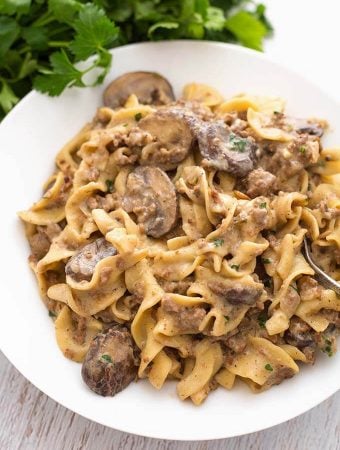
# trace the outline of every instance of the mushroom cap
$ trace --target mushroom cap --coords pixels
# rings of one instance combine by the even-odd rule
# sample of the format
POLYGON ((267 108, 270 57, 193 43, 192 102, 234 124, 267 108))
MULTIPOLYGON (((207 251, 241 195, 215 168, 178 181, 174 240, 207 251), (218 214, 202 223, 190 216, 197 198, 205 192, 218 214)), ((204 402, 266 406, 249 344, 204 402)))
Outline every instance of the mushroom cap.
POLYGON ((70 258, 65 267, 65 273, 76 281, 91 280, 95 267, 99 261, 107 257, 117 255, 117 250, 104 238, 99 238, 93 242, 84 246, 74 255, 70 258))
POLYGON ((130 72, 122 75, 111 82, 104 91, 103 98, 104 105, 112 108, 116 108, 124 105, 129 96, 132 94, 136 95, 140 103, 144 104, 165 105, 175 100, 171 84, 163 77, 157 73, 151 72, 137 71, 139 72, 130 72))
POLYGON ((197 130, 198 143, 200 152, 204 159, 204 165, 227 172, 234 176, 244 177, 254 168, 256 145, 252 138, 244 138, 234 133, 220 120, 215 122, 202 122, 197 130))
POLYGON ((143 165, 156 166, 164 170, 170 170, 175 169, 180 162, 186 157, 192 145, 193 139, 193 135, 189 123, 189 119, 184 112, 176 108, 160 110, 143 118, 138 124, 140 128, 149 133, 154 138, 154 142, 149 144, 144 147, 139 161, 143 165))
POLYGON ((231 285, 229 283, 225 283, 217 281, 212 282, 208 282, 208 286, 213 292, 229 302, 230 304, 235 305, 247 305, 251 306, 255 304, 257 300, 261 297, 262 293, 262 289, 258 287, 251 286, 247 286, 236 282, 231 285))
POLYGON ((135 354, 136 348, 128 329, 120 325, 116 325, 108 330, 107 332, 98 334, 92 341, 82 366, 82 378, 89 388, 98 394, 104 396, 113 396, 129 385, 135 378, 137 374, 137 359, 135 354))
POLYGON ((165 172, 156 167, 140 166, 130 173, 127 179, 126 192, 122 202, 122 207, 128 212, 132 212, 136 214, 138 223, 143 225, 147 235, 158 238, 170 231, 177 221, 177 200, 175 188, 173 184, 165 172))

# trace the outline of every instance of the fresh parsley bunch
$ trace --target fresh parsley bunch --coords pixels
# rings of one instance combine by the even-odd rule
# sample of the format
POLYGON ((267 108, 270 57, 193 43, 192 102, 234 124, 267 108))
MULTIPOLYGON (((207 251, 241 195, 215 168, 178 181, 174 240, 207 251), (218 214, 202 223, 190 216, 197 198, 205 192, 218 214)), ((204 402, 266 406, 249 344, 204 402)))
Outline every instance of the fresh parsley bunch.
POLYGON ((261 51, 263 38, 273 30, 265 16, 265 7, 250 0, 94 0, 87 2, 80 0, 0 0, 0 119, 33 87, 38 90, 53 96, 59 95, 66 87, 75 86, 81 87, 102 83, 110 67, 112 58, 108 49, 117 46, 132 42, 151 40, 180 39, 199 39, 238 43, 261 51), (85 82, 87 73, 92 73, 91 82, 85 82), (91 56, 90 62, 79 65, 78 62, 87 60, 91 56))

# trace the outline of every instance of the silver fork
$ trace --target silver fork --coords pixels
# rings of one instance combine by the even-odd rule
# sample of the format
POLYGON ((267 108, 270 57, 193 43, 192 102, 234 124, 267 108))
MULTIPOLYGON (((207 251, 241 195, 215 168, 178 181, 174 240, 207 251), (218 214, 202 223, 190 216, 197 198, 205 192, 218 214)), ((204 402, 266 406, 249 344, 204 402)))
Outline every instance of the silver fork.
POLYGON ((304 237, 304 253, 307 261, 312 268, 315 272, 315 278, 326 288, 334 290, 337 295, 340 295, 340 283, 335 280, 326 273, 314 262, 312 258, 308 240, 304 237))

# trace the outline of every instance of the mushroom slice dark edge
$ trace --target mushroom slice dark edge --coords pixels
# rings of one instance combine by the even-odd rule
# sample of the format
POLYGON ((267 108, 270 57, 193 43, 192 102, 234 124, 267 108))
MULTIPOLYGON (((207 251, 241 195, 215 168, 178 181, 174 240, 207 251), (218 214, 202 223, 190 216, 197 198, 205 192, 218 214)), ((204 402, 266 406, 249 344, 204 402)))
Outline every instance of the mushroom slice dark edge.
POLYGON ((66 275, 69 276, 78 282, 86 280, 86 281, 90 281, 94 272, 96 266, 99 261, 107 257, 117 255, 117 250, 104 238, 99 238, 93 242, 84 246, 74 255, 70 258, 66 265, 65 270, 66 275))
POLYGON ((131 94, 135 94, 140 102, 140 103, 144 104, 165 105, 175 100, 174 94, 170 83, 163 77, 157 73, 151 72, 137 71, 139 72, 130 72, 120 76, 111 82, 105 90, 103 96, 104 105, 114 109, 123 105, 131 94))
POLYGON ((257 148, 254 139, 250 137, 244 138, 234 133, 221 121, 201 123, 199 127, 196 131, 198 142, 200 152, 204 159, 203 163, 208 167, 210 167, 227 172, 234 176, 240 177, 244 177, 254 168, 255 160, 255 152, 257 148))
POLYGON ((82 366, 82 377, 87 386, 96 393, 103 396, 113 396, 124 389, 136 378, 138 369, 138 359, 136 355, 137 350, 130 333, 126 327, 117 324, 111 328, 105 333, 99 333, 92 341, 82 366))
POLYGON ((178 164, 186 157, 192 145, 193 139, 193 134, 184 113, 177 109, 168 108, 147 116, 138 123, 139 127, 152 135, 155 141, 143 148, 140 160, 141 165, 156 166, 164 170, 171 170, 177 168, 178 164))
POLYGON ((171 230, 174 226, 177 220, 177 201, 176 192, 174 186, 166 173, 157 167, 140 166, 128 175, 126 193, 122 202, 122 206, 127 212, 136 214, 138 223, 143 225, 146 234, 155 238, 159 238, 171 230))

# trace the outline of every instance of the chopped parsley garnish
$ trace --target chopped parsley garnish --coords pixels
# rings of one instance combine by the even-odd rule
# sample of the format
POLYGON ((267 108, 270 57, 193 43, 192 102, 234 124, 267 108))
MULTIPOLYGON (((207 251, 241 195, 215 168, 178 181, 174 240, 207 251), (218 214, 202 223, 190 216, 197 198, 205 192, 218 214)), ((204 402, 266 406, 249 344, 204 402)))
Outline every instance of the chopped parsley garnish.
POLYGON ((321 350, 329 356, 327 357, 329 357, 333 356, 332 347, 329 345, 328 345, 324 347, 325 348, 321 350))
POLYGON ((213 243, 215 247, 219 247, 223 245, 224 243, 224 239, 220 238, 217 238, 213 240, 213 243))
POLYGON ((140 113, 135 114, 135 116, 134 117, 137 122, 141 120, 142 117, 142 113, 138 112, 140 113))
POLYGON ((325 342, 327 345, 331 345, 332 344, 331 340, 327 339, 325 339, 325 342))
POLYGON ((262 203, 261 204, 260 202, 259 207, 263 209, 267 208, 267 203, 265 202, 262 203))
POLYGON ((112 363, 113 363, 113 362, 110 356, 106 354, 103 354, 101 357, 101 359, 105 361, 105 362, 112 363))
POLYGON ((304 146, 300 146, 298 150, 301 154, 305 154, 306 151, 306 147, 304 146))
POLYGON ((114 188, 114 185, 113 180, 107 180, 105 181, 107 188, 108 192, 112 193, 114 188))
POLYGON ((128 127, 128 123, 124 123, 123 125, 124 127, 128 127))
POLYGON ((265 312, 261 312, 258 317, 258 323, 260 327, 264 329, 265 327, 266 322, 268 319, 268 318, 265 312))
POLYGON ((230 317, 228 316, 224 316, 225 320, 228 321, 230 320, 230 317))
POLYGON ((263 265, 264 264, 271 264, 272 260, 271 262, 271 259, 267 258, 262 258, 263 265))
POLYGON ((242 138, 233 133, 230 133, 229 138, 230 149, 233 151, 240 152, 240 153, 245 152, 247 144, 248 143, 246 138, 242 138))
POLYGON ((264 286, 268 288, 272 288, 272 279, 268 278, 269 279, 264 280, 263 285, 264 283, 264 286))
POLYGON ((315 164, 320 167, 325 167, 326 162, 324 161, 326 160, 321 159, 315 164))
POLYGON ((281 114, 281 112, 279 111, 273 111, 274 114, 277 115, 281 114))
POLYGON ((237 271, 239 270, 239 265, 234 264, 230 266, 232 267, 231 268, 237 271))
POLYGON ((57 316, 56 313, 50 310, 48 312, 49 317, 52 317, 53 318, 57 316))
POLYGON ((268 363, 265 365, 265 369, 268 371, 272 372, 273 371, 273 367, 271 366, 272 365, 268 363))

